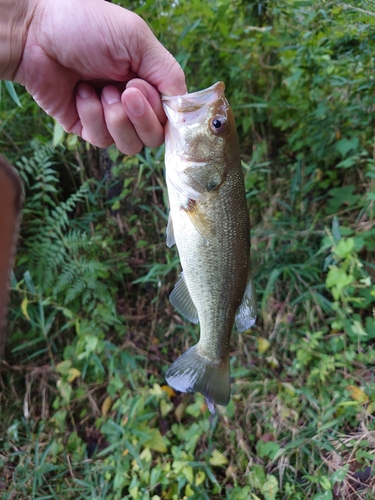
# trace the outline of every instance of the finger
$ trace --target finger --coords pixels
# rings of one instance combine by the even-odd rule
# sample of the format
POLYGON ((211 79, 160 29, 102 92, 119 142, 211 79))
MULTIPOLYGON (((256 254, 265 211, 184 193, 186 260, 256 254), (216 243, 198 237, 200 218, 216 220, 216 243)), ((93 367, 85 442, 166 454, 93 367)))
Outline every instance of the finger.
POLYGON ((77 86, 76 93, 76 104, 80 122, 77 121, 70 131, 77 133, 85 140, 96 146, 104 148, 109 146, 113 141, 105 122, 102 104, 100 100, 90 85, 84 82, 80 82, 77 86))
MULTIPOLYGON (((119 44, 128 49, 131 55, 130 62, 130 70, 155 87, 161 93, 169 96, 176 95, 181 95, 186 93, 185 75, 180 65, 176 60, 157 39, 148 26, 145 21, 138 16, 128 11, 118 9, 117 16, 118 24, 116 32, 116 39, 119 44), (123 30, 125 25, 128 30, 123 30)), ((111 4, 114 8, 118 7, 111 4)))
POLYGON ((147 146, 152 148, 160 146, 163 142, 164 138, 164 130, 153 108, 141 91, 137 88, 128 88, 122 93, 121 100, 127 114, 140 140, 147 146))
POLYGON ((143 145, 134 128, 121 102, 121 95, 119 90, 114 86, 108 86, 103 88, 101 95, 105 120, 107 128, 113 139, 118 149, 124 153, 129 155, 133 155, 137 153, 142 149, 143 145))
POLYGON ((167 118, 163 109, 160 94, 155 88, 147 82, 141 79, 136 78, 131 80, 127 83, 126 88, 136 88, 140 90, 150 104, 157 117, 162 125, 166 124, 167 118))
POLYGON ((139 41, 138 45, 140 53, 139 66, 137 69, 138 76, 147 81, 155 87, 160 93, 168 96, 181 95, 185 94, 187 90, 184 72, 179 64, 175 59, 156 38, 146 24, 145 31, 139 29, 137 33, 139 41))

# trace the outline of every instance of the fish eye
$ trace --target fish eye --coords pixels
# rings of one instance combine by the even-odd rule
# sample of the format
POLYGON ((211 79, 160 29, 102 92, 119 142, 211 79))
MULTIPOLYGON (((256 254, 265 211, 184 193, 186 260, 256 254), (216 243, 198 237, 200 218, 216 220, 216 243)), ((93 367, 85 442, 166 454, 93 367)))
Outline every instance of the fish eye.
POLYGON ((223 132, 226 128, 226 120, 225 118, 220 116, 213 119, 212 118, 211 124, 211 128, 215 133, 219 133, 223 132))

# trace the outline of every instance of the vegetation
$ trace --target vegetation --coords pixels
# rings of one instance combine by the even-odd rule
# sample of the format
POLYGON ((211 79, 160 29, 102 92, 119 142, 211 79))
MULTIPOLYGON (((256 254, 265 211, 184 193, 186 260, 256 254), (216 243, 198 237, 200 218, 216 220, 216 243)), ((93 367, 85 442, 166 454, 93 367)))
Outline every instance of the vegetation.
POLYGON ((63 131, 37 107, 22 89, 2 86, 0 117, 0 147, 21 173, 26 193, 18 254, 13 276, 5 362, 0 367, 0 489, 2 499, 134 499, 327 500, 375 498, 374 460, 375 436, 375 258, 374 68, 375 38, 375 1, 339 2, 308 0, 206 0, 148 0, 127 2, 127 6, 141 15, 185 68, 190 92, 223 80, 237 119, 252 228, 252 263, 259 304, 259 318, 253 330, 232 336, 232 400, 212 418, 201 395, 178 395, 165 386, 164 375, 169 363, 197 339, 198 329, 182 320, 167 300, 180 271, 176 251, 166 249, 167 194, 163 177, 163 149, 145 150, 135 157, 123 157, 113 147, 103 153, 63 131))

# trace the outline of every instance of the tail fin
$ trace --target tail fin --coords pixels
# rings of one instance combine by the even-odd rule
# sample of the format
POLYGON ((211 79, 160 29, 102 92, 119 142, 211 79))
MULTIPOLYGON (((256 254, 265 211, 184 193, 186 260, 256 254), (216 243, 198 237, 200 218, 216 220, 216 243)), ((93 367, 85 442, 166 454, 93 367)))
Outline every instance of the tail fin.
POLYGON ((219 365, 200 353, 197 344, 191 348, 181 356, 171 365, 166 374, 166 381, 172 388, 181 392, 200 392, 205 396, 209 410, 213 413, 215 412, 214 403, 221 405, 227 405, 230 398, 230 384, 229 361, 226 366, 219 365))

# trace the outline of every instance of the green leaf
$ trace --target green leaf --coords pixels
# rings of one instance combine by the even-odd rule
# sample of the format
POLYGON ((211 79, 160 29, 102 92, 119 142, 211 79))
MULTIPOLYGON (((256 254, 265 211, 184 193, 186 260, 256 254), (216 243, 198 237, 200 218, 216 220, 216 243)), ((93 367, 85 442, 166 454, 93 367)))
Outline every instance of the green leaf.
POLYGON ((66 360, 57 364, 56 367, 57 372, 61 374, 62 375, 66 375, 66 377, 69 373, 70 368, 72 367, 72 361, 70 360, 66 360))
POLYGON ((14 86, 13 82, 9 81, 4 81, 5 85, 6 88, 9 94, 12 99, 17 105, 17 106, 22 107, 22 105, 20 101, 14 86))
POLYGON ((348 472, 349 468, 349 464, 346 464, 346 465, 336 470, 332 475, 330 479, 332 485, 334 485, 336 483, 341 483, 345 478, 348 472))
POLYGON ((186 465, 182 468, 181 472, 186 478, 187 479, 189 484, 194 484, 194 476, 193 469, 190 465, 186 465))
POLYGON ((216 449, 214 449, 209 460, 209 463, 214 466, 224 466, 228 464, 228 458, 216 449))
POLYGON ((144 446, 146 446, 155 451, 162 453, 166 453, 168 449, 164 438, 158 429, 151 429, 149 435, 150 433, 150 437, 144 444, 144 446))
POLYGON ((65 132, 62 126, 56 121, 54 122, 53 137, 53 146, 55 147, 58 145, 62 144, 65 134, 65 132))
POLYGON ((354 137, 355 138, 349 139, 351 140, 344 138, 338 141, 335 145, 336 150, 340 153, 342 157, 345 157, 349 151, 358 148, 359 142, 358 138, 354 137))
POLYGON ((266 457, 273 459, 278 451, 280 450, 280 445, 277 443, 273 441, 269 441, 265 442, 261 440, 258 440, 257 443, 256 447, 257 447, 258 454, 261 458, 266 457))
POLYGON ((338 300, 344 288, 348 286, 353 282, 354 278, 352 275, 348 275, 344 270, 335 266, 332 266, 329 271, 327 275, 326 282, 327 287, 332 289, 332 294, 335 300, 338 300))
POLYGON ((367 333, 364 329, 360 321, 354 320, 351 326, 351 328, 354 334, 358 335, 360 337, 367 337, 368 334, 367 333))
POLYGON ((262 492, 265 498, 265 500, 275 500, 278 492, 278 482, 275 476, 271 475, 267 475, 266 477, 266 481, 265 482, 261 488, 261 492, 262 492))
POLYGON ((334 249, 334 254, 343 259, 347 258, 350 254, 354 247, 354 243, 355 243, 353 238, 348 238, 346 239, 342 238, 338 243, 334 249))

